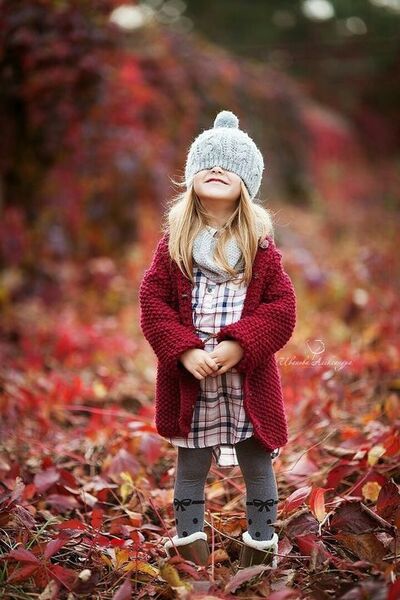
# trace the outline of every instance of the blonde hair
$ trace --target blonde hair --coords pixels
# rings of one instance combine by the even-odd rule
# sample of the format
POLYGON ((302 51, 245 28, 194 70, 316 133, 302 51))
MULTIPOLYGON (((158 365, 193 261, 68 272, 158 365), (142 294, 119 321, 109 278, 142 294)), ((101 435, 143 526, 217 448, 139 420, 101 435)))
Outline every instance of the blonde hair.
MULTIPOLYGON (((235 278, 238 273, 228 265, 224 252, 225 243, 231 236, 235 237, 243 255, 244 263, 244 270, 243 281, 248 285, 252 276, 252 266, 257 250, 259 240, 267 235, 274 236, 274 230, 270 211, 251 200, 247 189, 243 181, 241 181, 241 192, 235 210, 217 236, 217 240, 214 258, 217 264, 235 278)), ((192 183, 186 190, 175 195, 167 204, 167 209, 162 229, 164 234, 168 234, 168 248, 171 259, 175 261, 183 274, 194 283, 192 251, 193 242, 197 234, 205 225, 209 225, 208 214, 195 191, 192 183)), ((178 182, 173 181, 178 185, 184 185, 178 182)))

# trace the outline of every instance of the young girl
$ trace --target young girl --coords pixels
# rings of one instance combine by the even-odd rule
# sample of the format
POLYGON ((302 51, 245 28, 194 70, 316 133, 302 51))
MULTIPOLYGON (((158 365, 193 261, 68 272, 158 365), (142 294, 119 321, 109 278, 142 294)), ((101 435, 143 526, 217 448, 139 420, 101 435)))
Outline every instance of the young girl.
POLYGON ((264 165, 262 154, 248 134, 239 129, 238 117, 226 109, 217 115, 213 128, 202 132, 191 144, 185 167, 185 190, 170 207, 164 234, 157 247, 150 268, 145 271, 139 292, 141 329, 158 357, 156 389, 156 426, 159 433, 177 447, 177 462, 173 504, 177 535, 164 544, 169 557, 178 550, 183 557, 205 566, 210 552, 204 527, 205 484, 213 456, 220 467, 239 465, 246 485, 246 511, 248 530, 243 533, 239 568, 263 562, 275 566, 278 537, 273 527, 277 514, 278 494, 272 459, 287 440, 287 421, 283 403, 281 381, 274 354, 290 340, 296 321, 296 299, 293 285, 282 265, 282 254, 275 244, 269 212, 253 201, 260 187, 264 165))

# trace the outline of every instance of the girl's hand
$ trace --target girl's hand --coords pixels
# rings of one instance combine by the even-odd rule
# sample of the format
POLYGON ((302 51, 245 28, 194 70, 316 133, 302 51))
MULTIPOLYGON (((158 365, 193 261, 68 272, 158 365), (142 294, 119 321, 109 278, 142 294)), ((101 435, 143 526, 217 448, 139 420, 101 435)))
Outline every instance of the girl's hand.
POLYGON ((197 379, 201 380, 210 375, 218 371, 218 365, 208 352, 200 348, 192 348, 181 354, 179 359, 186 369, 194 375, 197 379))
POLYGON ((209 355, 219 365, 221 365, 217 372, 212 373, 211 376, 219 375, 226 372, 240 361, 244 353, 242 346, 236 340, 225 340, 220 342, 209 355))

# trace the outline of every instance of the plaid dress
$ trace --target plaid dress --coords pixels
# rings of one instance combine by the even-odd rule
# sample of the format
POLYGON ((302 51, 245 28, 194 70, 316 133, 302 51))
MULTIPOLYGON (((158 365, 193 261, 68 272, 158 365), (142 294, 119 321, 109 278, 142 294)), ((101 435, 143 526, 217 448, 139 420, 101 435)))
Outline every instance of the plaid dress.
MULTIPOLYGON (((230 467, 238 465, 234 444, 252 436, 253 427, 244 410, 242 391, 243 375, 233 367, 225 373, 200 380, 200 390, 193 414, 191 430, 187 438, 175 437, 168 438, 172 445, 193 448, 213 446, 213 455, 218 466, 223 467, 230 467)), ((244 273, 240 273, 236 279, 217 284, 205 275, 195 263, 193 268, 194 280, 192 295, 192 310, 193 322, 199 337, 205 341, 205 350, 210 353, 218 343, 210 334, 216 334, 223 327, 240 319, 247 290, 247 287, 242 280, 244 273)))

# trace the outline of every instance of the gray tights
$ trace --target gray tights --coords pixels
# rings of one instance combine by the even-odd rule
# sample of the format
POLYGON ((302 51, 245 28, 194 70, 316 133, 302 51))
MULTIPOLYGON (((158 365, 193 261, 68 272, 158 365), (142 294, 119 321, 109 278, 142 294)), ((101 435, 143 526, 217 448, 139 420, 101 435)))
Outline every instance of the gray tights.
MULTIPOLYGON (((271 524, 276 520, 277 512, 278 495, 277 486, 270 453, 253 436, 237 443, 235 447, 239 464, 246 486, 246 509, 249 535, 254 539, 262 541, 271 539, 275 529, 271 524)), ((212 447, 200 448, 178 447, 177 465, 174 492, 174 511, 177 534, 179 538, 190 535, 195 532, 203 530, 204 524, 205 501, 204 490, 212 459, 212 447)))

